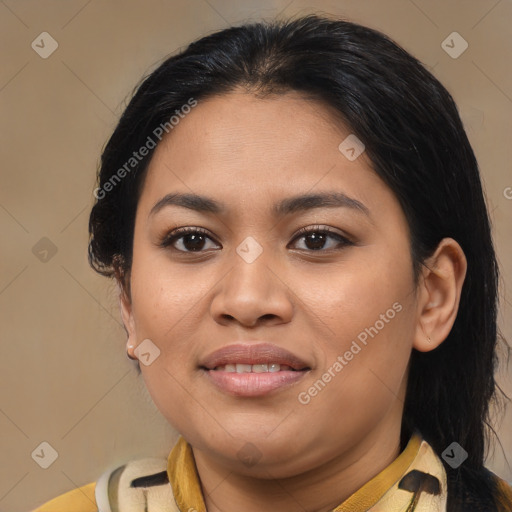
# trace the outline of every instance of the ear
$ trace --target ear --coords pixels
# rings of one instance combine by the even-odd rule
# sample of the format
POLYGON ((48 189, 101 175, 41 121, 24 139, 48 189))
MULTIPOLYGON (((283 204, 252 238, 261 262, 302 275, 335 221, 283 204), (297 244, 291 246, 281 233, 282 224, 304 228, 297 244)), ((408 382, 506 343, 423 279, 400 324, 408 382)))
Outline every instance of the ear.
POLYGON ((458 310, 462 288, 467 268, 467 261, 463 251, 459 244, 453 238, 444 238, 439 244, 434 254, 425 262, 425 266, 420 277, 418 296, 418 320, 413 345, 416 350, 423 352, 427 352, 436 348, 445 340, 453 326, 458 310))
POLYGON ((120 308, 123 324, 128 337, 127 344, 127 353, 131 359, 137 359, 134 352, 137 344, 137 340, 135 323, 132 308, 131 300, 123 284, 116 280, 117 284, 120 308))

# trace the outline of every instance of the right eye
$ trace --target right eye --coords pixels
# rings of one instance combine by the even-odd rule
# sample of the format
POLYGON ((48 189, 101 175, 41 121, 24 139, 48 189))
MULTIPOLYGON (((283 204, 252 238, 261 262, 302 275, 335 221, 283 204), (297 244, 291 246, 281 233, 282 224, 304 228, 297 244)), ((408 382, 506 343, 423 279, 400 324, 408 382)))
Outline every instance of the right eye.
POLYGON ((177 228, 166 235, 160 242, 159 245, 165 248, 172 247, 172 249, 181 252, 203 252, 204 246, 207 240, 212 240, 208 235, 205 229, 193 227, 177 228), (175 247, 178 241, 182 248, 175 247))

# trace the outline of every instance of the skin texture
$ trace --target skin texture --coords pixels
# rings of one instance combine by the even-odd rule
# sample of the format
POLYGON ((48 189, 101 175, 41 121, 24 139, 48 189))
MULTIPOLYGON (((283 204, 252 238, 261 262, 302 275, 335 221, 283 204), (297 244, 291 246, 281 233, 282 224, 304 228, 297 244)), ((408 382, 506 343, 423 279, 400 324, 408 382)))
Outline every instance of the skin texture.
POLYGON ((160 349, 160 355, 149 367, 141 364, 142 376, 155 403, 167 420, 191 443, 209 512, 239 510, 328 511, 340 503, 398 457, 401 419, 411 350, 431 351, 447 337, 455 319, 466 268, 465 256, 456 241, 445 238, 422 271, 417 288, 414 283, 407 220, 394 194, 374 172, 365 154, 350 162, 337 148, 350 132, 325 105, 292 92, 260 98, 249 92, 238 91, 201 101, 158 146, 150 164, 137 209, 129 293, 120 292, 123 319, 129 335, 128 344, 135 347, 148 338, 160 349), (272 342, 306 360, 310 368, 297 383, 260 397, 233 396, 215 388, 198 364, 212 351, 241 340, 246 343, 272 342), (274 217, 270 206, 291 195, 338 191, 364 204, 370 215, 349 207, 325 207, 274 217), (350 347, 359 334, 376 323, 396 302, 402 307, 333 378, 305 405, 298 400, 350 347), (168 206, 151 216, 151 208, 170 192, 197 193, 226 204, 225 214, 198 212, 178 206, 168 206), (158 243, 176 227, 200 227, 208 232, 200 252, 193 252, 182 237, 166 248, 158 243), (302 227, 318 227, 317 232, 327 227, 351 240, 347 245, 327 236, 324 246, 297 232, 302 227), (243 260, 235 249, 250 235, 264 250, 252 264, 243 260), (248 443, 255 445, 259 459, 254 465, 246 465, 237 454, 248 443))

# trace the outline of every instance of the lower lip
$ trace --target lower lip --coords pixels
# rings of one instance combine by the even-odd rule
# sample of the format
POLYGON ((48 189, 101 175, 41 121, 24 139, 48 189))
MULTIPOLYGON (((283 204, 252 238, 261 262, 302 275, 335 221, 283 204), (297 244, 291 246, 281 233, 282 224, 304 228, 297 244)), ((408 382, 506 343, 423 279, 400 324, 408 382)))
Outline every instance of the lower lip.
POLYGON ((220 370, 204 370, 207 376, 215 386, 227 393, 237 396, 253 397, 262 396, 278 389, 288 387, 302 379, 307 371, 288 371, 253 373, 244 373, 228 372, 220 370))

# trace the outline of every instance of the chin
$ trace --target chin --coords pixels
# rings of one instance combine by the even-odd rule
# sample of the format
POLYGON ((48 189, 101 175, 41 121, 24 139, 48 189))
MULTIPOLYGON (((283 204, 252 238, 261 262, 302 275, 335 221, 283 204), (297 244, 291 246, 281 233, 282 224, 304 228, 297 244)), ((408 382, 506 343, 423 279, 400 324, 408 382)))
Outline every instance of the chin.
POLYGON ((209 440, 205 442, 207 451, 218 460, 223 459, 225 465, 242 474, 260 476, 264 478, 292 476, 291 464, 296 465, 298 456, 305 452, 307 444, 302 445, 295 435, 290 433, 286 436, 265 437, 260 431, 246 430, 238 430, 238 434, 231 437, 228 433, 221 439, 209 440))

